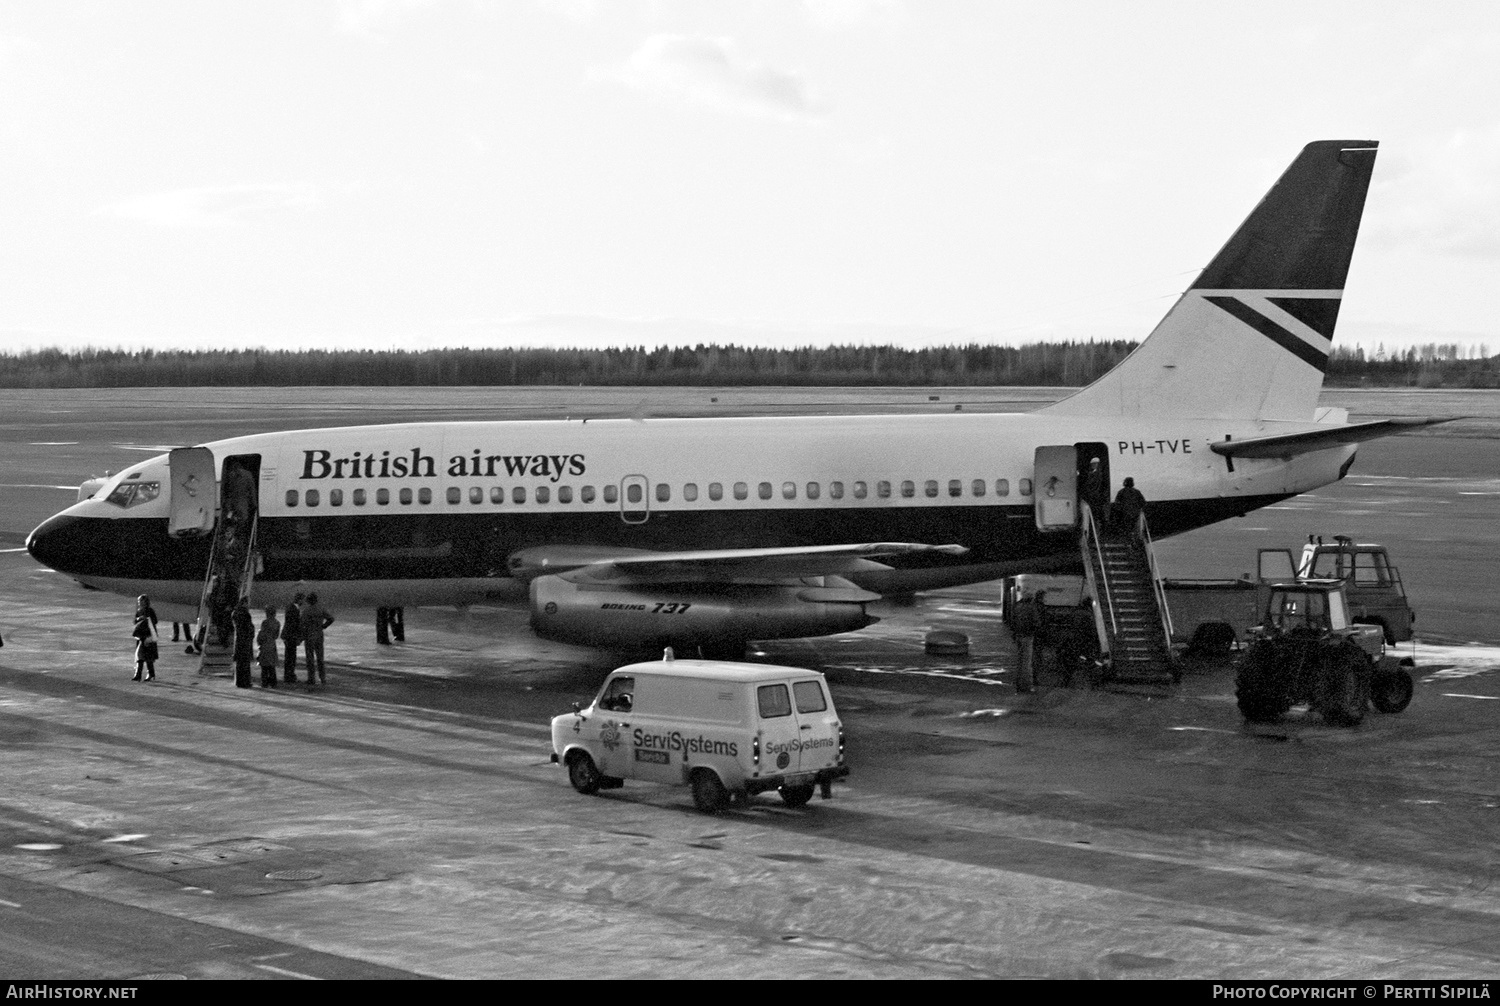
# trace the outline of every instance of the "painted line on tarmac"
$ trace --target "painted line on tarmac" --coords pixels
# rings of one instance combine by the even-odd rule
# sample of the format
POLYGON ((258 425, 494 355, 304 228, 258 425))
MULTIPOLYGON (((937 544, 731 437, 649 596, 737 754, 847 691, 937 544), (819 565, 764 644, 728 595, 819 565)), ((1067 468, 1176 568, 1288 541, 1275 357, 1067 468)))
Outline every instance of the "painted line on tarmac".
POLYGON ((22 904, 3 899, 0 899, 0 904, 11 908, 20 909, 24 907, 22 904))
POLYGON ((319 977, 281 968, 271 965, 259 963, 254 963, 253 966, 259 969, 305 980, 325 980, 319 977))
POLYGON ((1500 696, 1484 695, 1457 693, 1440 693, 1445 697, 1465 698, 1487 700, 1500 700, 1500 696))

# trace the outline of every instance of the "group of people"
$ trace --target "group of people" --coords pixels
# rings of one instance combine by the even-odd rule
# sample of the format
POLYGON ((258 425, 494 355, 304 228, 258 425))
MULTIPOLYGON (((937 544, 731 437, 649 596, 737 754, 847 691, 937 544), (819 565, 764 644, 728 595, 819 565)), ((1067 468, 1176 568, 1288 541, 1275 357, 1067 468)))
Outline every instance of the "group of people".
MULTIPOLYGON (((324 652, 324 632, 336 619, 321 603, 316 592, 305 594, 299 592, 286 610, 284 623, 278 620, 276 607, 266 607, 258 632, 246 600, 241 599, 234 608, 231 621, 236 686, 251 687, 252 662, 259 663, 262 687, 278 687, 277 658, 284 658, 283 682, 295 684, 299 646, 305 654, 307 688, 326 684, 326 668, 324 652), (278 654, 278 640, 285 649, 278 654)), ((140 595, 137 600, 132 636, 135 640, 135 681, 155 681, 154 665, 159 656, 158 618, 147 595, 140 595)), ((189 652, 194 652, 189 634, 189 652)))
POLYGON ((247 602, 240 600, 234 616, 235 637, 234 654, 237 687, 251 687, 251 660, 259 665, 262 687, 278 687, 277 672, 278 656, 283 657, 283 683, 294 684, 297 680, 297 660, 299 645, 304 652, 307 688, 311 690, 316 685, 326 685, 326 667, 324 655, 324 632, 336 619, 321 603, 316 592, 305 594, 298 592, 286 609, 284 622, 278 621, 276 607, 267 607, 257 633, 247 602), (282 654, 278 654, 277 640, 283 644, 282 654))
POLYGON ((1078 605, 1047 609, 1045 589, 1033 593, 1025 593, 1012 605, 1009 624, 1017 646, 1019 662, 1016 684, 1017 692, 1030 692, 1035 689, 1038 670, 1045 654, 1051 654, 1065 687, 1071 687, 1079 670, 1090 668, 1100 653, 1091 597, 1083 597, 1078 605))

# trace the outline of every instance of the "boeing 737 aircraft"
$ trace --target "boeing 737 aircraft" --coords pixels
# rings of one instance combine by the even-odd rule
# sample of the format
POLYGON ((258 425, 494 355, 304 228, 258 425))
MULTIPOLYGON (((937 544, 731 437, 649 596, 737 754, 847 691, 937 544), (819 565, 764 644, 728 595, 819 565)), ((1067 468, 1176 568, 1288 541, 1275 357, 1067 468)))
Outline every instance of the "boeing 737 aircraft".
POLYGON ((1158 538, 1236 516, 1341 479, 1360 443, 1425 421, 1348 423, 1345 411, 1316 406, 1378 145, 1367 141, 1321 141, 1307 146, 1139 348, 1098 382, 1049 407, 1025 414, 424 423, 265 433, 179 449, 132 466, 35 530, 26 544, 35 559, 92 587, 199 610, 217 590, 278 606, 312 589, 334 608, 510 601, 530 603, 533 628, 544 637, 593 645, 737 645, 744 640, 847 632, 870 623, 864 606, 882 595, 981 581, 1078 562, 1078 475, 1097 457, 1112 488, 1128 474, 1145 493, 1151 530, 1158 538))

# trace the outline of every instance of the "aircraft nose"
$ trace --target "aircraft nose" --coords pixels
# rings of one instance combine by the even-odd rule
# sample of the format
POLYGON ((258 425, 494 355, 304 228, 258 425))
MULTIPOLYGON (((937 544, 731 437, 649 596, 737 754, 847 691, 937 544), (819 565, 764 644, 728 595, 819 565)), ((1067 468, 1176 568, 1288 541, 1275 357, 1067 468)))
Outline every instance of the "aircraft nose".
POLYGON ((24 545, 32 557, 44 565, 62 572, 68 572, 72 566, 76 566, 80 544, 77 540, 78 518, 64 513, 49 518, 31 532, 24 545))

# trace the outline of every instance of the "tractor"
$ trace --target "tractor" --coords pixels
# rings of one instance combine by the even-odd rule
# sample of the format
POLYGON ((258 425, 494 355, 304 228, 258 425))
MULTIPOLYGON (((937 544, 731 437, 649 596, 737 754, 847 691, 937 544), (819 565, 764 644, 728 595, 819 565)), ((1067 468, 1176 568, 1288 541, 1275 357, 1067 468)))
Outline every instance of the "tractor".
POLYGON ((1249 723, 1273 722, 1295 705, 1306 704, 1333 726, 1353 726, 1361 723, 1370 704, 1383 713, 1400 713, 1410 702, 1413 692, 1410 658, 1399 661, 1384 654, 1383 630, 1381 626, 1350 623, 1344 580, 1303 580, 1270 584, 1261 622, 1247 631, 1247 644, 1237 667, 1236 694, 1239 710, 1249 723))

